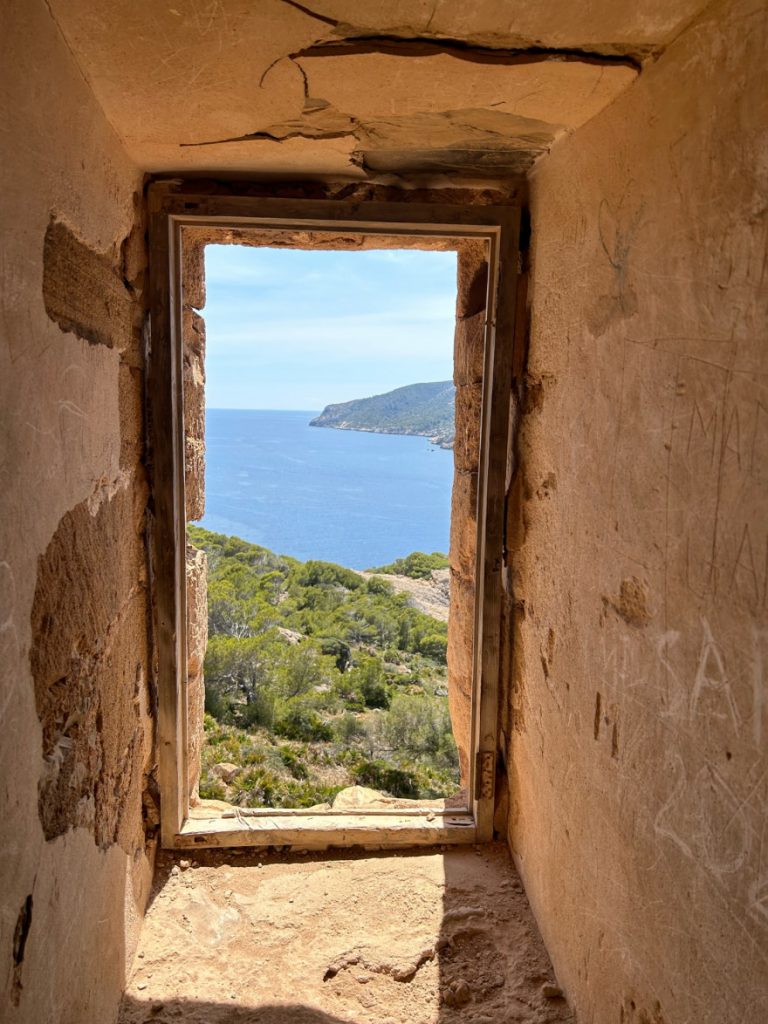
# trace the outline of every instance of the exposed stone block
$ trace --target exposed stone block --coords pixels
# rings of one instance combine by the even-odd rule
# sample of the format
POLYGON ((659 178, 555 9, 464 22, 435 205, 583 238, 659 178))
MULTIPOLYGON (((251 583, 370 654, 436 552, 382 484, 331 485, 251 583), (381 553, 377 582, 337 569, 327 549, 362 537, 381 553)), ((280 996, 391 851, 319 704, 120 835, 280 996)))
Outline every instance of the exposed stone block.
POLYGON ((119 464, 126 469, 137 466, 142 457, 144 445, 144 413, 143 374, 141 370, 128 365, 121 361, 118 373, 121 455, 119 464))
POLYGON ((454 345, 454 383, 459 386, 482 383, 484 367, 485 307, 480 311, 466 318, 457 320, 454 345))
POLYGON ((31 668, 34 680, 36 704, 42 726, 44 767, 39 785, 39 815, 46 838, 51 840, 77 826, 90 829, 96 843, 103 848, 117 842, 130 851, 140 819, 143 760, 141 705, 147 678, 146 579, 143 514, 146 494, 139 480, 124 486, 105 487, 65 515, 39 562, 32 616, 31 668))
POLYGON ((462 385, 456 388, 455 408, 456 424, 456 431, 454 445, 454 464, 457 473, 473 472, 477 470, 479 461, 482 396, 482 383, 462 385))
POLYGON ((485 310, 488 276, 488 265, 486 261, 486 242, 472 239, 461 242, 458 249, 457 282, 457 300, 456 307, 458 320, 465 319, 485 310))
POLYGON ((196 521, 203 517, 205 510, 205 339, 205 323, 202 317, 193 310, 185 309, 183 324, 183 372, 185 451, 186 514, 188 521, 196 521))
POLYGON ((130 347, 134 334, 136 309, 131 293, 123 281, 114 262, 106 255, 96 252, 80 241, 64 223, 52 219, 45 234, 43 268, 43 294, 46 312, 64 331, 73 333, 92 344, 99 344, 122 351, 130 347))
POLYGON ((449 705, 453 730, 459 753, 462 782, 467 781, 469 761, 472 685, 474 607, 474 583, 452 571, 451 575, 448 646, 447 656, 449 685, 448 689, 449 705))
POLYGON ((461 243, 458 249, 456 323, 454 342, 454 381, 457 386, 455 403, 454 480, 452 493, 450 554, 451 576, 448 649, 448 681, 449 703, 454 734, 459 752, 462 780, 466 783, 468 773, 472 699, 475 586, 477 531, 477 497, 480 439, 488 265, 486 261, 485 242, 469 240, 461 243))
POLYGON ((205 695, 203 669, 208 637, 207 582, 207 555, 188 543, 186 547, 187 615, 187 704, 188 726, 188 784, 193 803, 197 795, 200 773, 200 760, 203 737, 203 720, 205 695))
POLYGON ((471 580, 474 576, 477 545, 477 520, 476 516, 478 475, 475 471, 470 473, 455 473, 451 503, 451 522, 450 561, 452 570, 471 580))

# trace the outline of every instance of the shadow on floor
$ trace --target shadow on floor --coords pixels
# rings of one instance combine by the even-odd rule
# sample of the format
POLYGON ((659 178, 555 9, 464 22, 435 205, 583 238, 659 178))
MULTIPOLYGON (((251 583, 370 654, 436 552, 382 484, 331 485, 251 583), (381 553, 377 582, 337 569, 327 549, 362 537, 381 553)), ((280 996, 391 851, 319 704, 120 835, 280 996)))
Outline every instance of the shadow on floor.
POLYGON ((186 1024, 354 1024, 348 1017, 345 1021, 304 1005, 287 1005, 250 1007, 181 1000, 156 1001, 151 1003, 141 1002, 131 997, 126 997, 123 1002, 121 1020, 145 1024, 168 1024, 178 1020, 186 1024))

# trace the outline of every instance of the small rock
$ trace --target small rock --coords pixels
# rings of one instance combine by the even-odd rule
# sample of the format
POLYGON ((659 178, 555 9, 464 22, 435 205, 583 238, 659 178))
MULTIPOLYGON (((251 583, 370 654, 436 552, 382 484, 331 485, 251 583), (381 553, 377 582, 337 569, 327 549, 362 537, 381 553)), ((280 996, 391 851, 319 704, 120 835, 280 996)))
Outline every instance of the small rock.
POLYGON ((171 875, 174 876, 178 876, 180 873, 180 869, 178 865, 174 865, 171 870, 171 875))
POLYGON ((226 784, 232 783, 241 770, 239 766, 233 763, 227 762, 221 762, 214 765, 212 769, 212 773, 222 780, 226 784))
POLYGON ((142 991, 146 989, 147 988, 147 984, 143 982, 136 985, 137 989, 137 990, 142 991))
POLYGON ((179 861, 179 866, 182 871, 188 870, 192 865, 190 860, 183 859, 179 861))
POLYGON ((463 979, 459 979, 458 981, 451 983, 443 994, 443 1003, 449 1007, 460 1007, 466 1005, 471 999, 471 989, 467 982, 463 979))
POLYGON ((378 807, 392 801, 392 798, 387 798, 377 791, 367 787, 359 786, 353 786, 341 790, 334 799, 332 806, 333 810, 339 810, 354 809, 362 807, 378 807))
POLYGON ((454 984, 454 997, 455 1005, 458 1007, 466 1005, 471 1000, 471 991, 470 987, 466 981, 462 979, 454 984))
POLYGON ((144 959, 145 957, 145 953, 142 951, 140 951, 137 955, 139 959, 144 959))
POLYGON ((548 999, 563 999, 563 992, 561 988, 555 984, 551 983, 545 983, 542 987, 541 991, 543 996, 548 999))

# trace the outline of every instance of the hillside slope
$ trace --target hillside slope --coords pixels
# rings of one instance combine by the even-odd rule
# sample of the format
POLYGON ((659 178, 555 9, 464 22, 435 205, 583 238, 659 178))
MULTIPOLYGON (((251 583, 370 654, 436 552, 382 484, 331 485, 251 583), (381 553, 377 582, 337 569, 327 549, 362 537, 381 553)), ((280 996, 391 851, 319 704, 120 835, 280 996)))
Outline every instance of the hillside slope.
POLYGON ((359 573, 332 563, 316 561, 301 562, 240 539, 189 526, 188 541, 206 552, 208 564, 208 643, 205 658, 205 742, 202 748, 200 794, 205 799, 222 799, 241 806, 304 807, 333 802, 341 790, 360 785, 397 798, 432 799, 450 796, 459 789, 458 760, 447 704, 447 623, 416 608, 414 584, 426 589, 428 581, 359 573))
POLYGON ((455 432, 454 415, 454 386, 451 380, 408 385, 380 395, 326 406, 322 413, 311 421, 312 426, 385 433, 426 436, 442 447, 452 447, 455 432))

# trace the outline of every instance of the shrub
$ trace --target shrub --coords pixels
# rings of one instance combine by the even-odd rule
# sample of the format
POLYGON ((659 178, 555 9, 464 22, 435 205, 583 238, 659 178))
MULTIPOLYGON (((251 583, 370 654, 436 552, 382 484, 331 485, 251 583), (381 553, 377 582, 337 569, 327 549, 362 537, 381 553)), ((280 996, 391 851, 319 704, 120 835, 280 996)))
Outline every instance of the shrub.
POLYGON ((288 747, 280 747, 279 753, 282 762, 294 778, 303 780, 308 777, 308 770, 302 759, 301 753, 295 751, 288 747))
POLYGON ((390 595, 394 593, 392 585, 387 581, 376 576, 373 576, 366 581, 366 591, 370 594, 378 596, 386 595, 390 595))
POLYGON ((336 741, 344 745, 349 745, 366 736, 366 730, 364 724, 358 716, 351 713, 347 712, 334 722, 333 727, 336 741))
POLYGON ((208 800, 226 800, 227 795, 226 790, 222 782, 214 777, 212 778, 208 777, 204 779, 200 778, 199 793, 201 799, 208 800))
POLYGON ((333 737, 332 727, 322 719, 318 713, 302 704, 292 704, 287 709, 277 720, 274 726, 274 732, 288 739, 309 742, 319 742, 330 741, 333 737))
POLYGON ((339 672, 345 672, 349 666, 351 659, 351 651, 349 645, 340 639, 335 637, 317 638, 323 655, 334 657, 335 665, 339 672))
POLYGON ((355 780, 357 784, 384 791, 394 797, 417 799, 419 795, 419 789, 418 782, 413 772, 396 767, 381 759, 367 760, 359 761, 354 770, 355 780))
POLYGON ((298 575, 298 582, 305 587, 323 586, 328 587, 341 587, 347 590, 357 590, 364 585, 364 578, 352 570, 333 563, 311 560, 304 564, 298 575))
POLYGON ((348 673, 349 682, 361 695, 363 704, 369 708, 388 708, 390 701, 389 688, 387 684, 387 677, 382 663, 378 657, 363 657, 358 665, 348 673))
POLYGON ((438 552, 428 554, 416 551, 389 564, 368 571, 391 574, 402 575, 418 579, 428 578, 433 570, 446 568, 450 565, 446 555, 438 552))
POLYGON ((444 735, 451 732, 449 716, 443 703, 423 695, 408 695, 398 694, 393 701, 391 708, 384 721, 383 729, 385 737, 393 750, 419 755, 434 755, 439 751, 444 735))
POLYGON ((440 663, 445 664, 447 660, 447 636, 435 634, 429 634, 421 639, 418 646, 419 653, 440 663))

